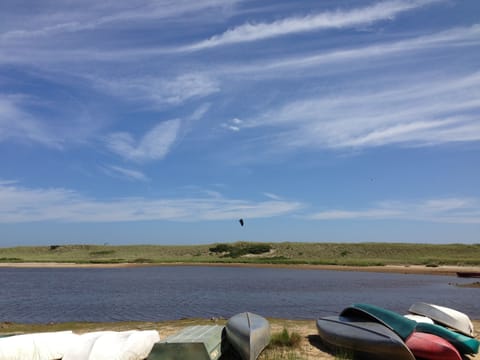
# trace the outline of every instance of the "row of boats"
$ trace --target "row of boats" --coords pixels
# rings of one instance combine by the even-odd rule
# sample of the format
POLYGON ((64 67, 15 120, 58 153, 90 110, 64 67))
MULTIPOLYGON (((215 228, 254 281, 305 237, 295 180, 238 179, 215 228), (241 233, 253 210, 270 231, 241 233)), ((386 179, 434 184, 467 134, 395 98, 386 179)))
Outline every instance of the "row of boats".
POLYGON ((337 316, 324 317, 317 320, 317 328, 320 336, 325 343, 335 348, 347 349, 358 356, 368 359, 409 360, 421 359, 426 360, 462 360, 464 356, 478 353, 480 342, 474 338, 474 327, 467 315, 456 310, 432 304, 422 303, 416 303, 411 306, 408 315, 402 315, 389 310, 369 304, 354 304, 346 308, 337 316))
MULTIPOLYGON (((229 349, 233 349, 241 360, 256 360, 270 341, 270 326, 268 321, 260 315, 244 312, 231 317, 224 326, 217 325, 189 326, 176 334, 161 340, 157 331, 153 330, 141 331, 136 330, 119 332, 109 331, 94 332, 78 335, 68 331, 49 333, 26 334, 0 337, 0 360, 193 360, 218 360, 229 349)), ((354 304, 346 308, 337 316, 329 316, 318 319, 316 323, 319 335, 323 342, 335 350, 339 349, 350 352, 357 358, 376 360, 463 360, 464 356, 478 353, 480 342, 475 338, 474 327, 468 316, 454 309, 427 303, 416 303, 411 306, 407 316, 370 304, 354 304)))
POLYGON ((217 325, 189 326, 176 334, 161 340, 157 330, 106 331, 91 332, 79 335, 69 331, 13 335, 0 335, 0 360, 146 360, 217 360, 227 351, 234 351, 241 360, 255 360, 270 341, 270 326, 266 319, 253 313, 245 312, 231 317, 224 326, 217 325))

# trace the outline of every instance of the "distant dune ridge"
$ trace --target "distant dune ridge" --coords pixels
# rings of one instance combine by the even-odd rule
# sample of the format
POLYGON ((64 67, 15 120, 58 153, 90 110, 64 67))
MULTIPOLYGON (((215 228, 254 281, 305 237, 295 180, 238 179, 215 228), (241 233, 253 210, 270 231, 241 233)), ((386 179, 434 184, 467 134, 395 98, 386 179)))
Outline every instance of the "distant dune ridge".
POLYGON ((85 263, 126 263, 203 262, 221 263, 238 262, 300 264, 343 265, 365 266, 370 265, 422 265, 433 267, 444 265, 473 266, 480 265, 480 244, 437 244, 381 243, 300 243, 293 242, 270 243, 237 242, 182 246, 172 245, 61 245, 55 244, 48 246, 0 248, 0 262, 62 262, 85 263))

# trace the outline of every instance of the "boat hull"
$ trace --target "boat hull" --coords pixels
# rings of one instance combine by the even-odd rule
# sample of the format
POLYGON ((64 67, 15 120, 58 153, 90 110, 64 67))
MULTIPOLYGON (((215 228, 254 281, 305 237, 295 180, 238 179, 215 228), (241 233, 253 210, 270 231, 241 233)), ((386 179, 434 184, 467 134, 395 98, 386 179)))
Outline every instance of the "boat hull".
POLYGON ((480 278, 480 272, 457 272, 457 276, 459 277, 466 278, 480 278))
POLYGON ((354 304, 349 307, 345 308, 340 315, 350 317, 361 318, 380 323, 396 333, 403 340, 409 337, 413 332, 417 324, 417 322, 392 311, 376 306, 368 304, 354 304))
POLYGON ((324 342, 335 347, 350 350, 356 354, 360 354, 370 359, 409 360, 415 360, 414 356, 399 336, 391 330, 382 324, 377 322, 340 316, 329 316, 317 320, 317 328, 320 336, 324 342))
POLYGON ((426 333, 415 332, 406 340, 406 344, 415 356, 415 357, 427 360, 462 360, 462 357, 453 345, 444 339, 435 335, 426 333))
POLYGON ((474 354, 478 353, 480 345, 479 341, 474 338, 469 337, 464 335, 457 332, 452 331, 442 326, 435 324, 422 323, 418 323, 415 330, 419 332, 432 334, 440 337, 446 340, 452 344, 461 354, 474 354))
POLYGON ((414 304, 409 308, 409 312, 411 313, 428 317, 435 321, 435 322, 453 329, 467 336, 472 337, 474 336, 474 328, 471 321, 467 315, 456 310, 437 305, 420 302, 414 304))
POLYGON ((255 360, 260 354, 270 341, 270 327, 268 321, 264 318, 258 315, 247 312, 243 312, 232 317, 227 321, 226 328, 226 333, 227 339, 234 349, 236 350, 243 360, 255 360))
POLYGON ((191 326, 187 327, 178 333, 154 344, 152 349, 146 360, 218 360, 221 356, 223 352, 224 326, 214 325, 211 326, 207 325, 202 326, 191 326))

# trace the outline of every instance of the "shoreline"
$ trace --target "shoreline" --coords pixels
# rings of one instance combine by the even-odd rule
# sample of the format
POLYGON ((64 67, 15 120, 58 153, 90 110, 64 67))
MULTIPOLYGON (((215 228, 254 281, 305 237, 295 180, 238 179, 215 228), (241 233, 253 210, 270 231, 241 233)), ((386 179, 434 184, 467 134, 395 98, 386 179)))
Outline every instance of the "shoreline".
POLYGON ((424 265, 394 265, 372 266, 323 265, 301 264, 271 264, 239 263, 195 263, 185 262, 163 263, 117 263, 113 264, 105 263, 91 264, 51 262, 4 262, 0 264, 0 268, 89 268, 96 269, 149 267, 182 266, 232 267, 267 268, 283 268, 295 270, 318 270, 341 271, 369 272, 386 273, 414 274, 433 275, 452 275, 456 276, 456 273, 461 271, 476 272, 480 272, 480 266, 456 266, 444 265, 432 267, 424 265))
MULTIPOLYGON (((152 322, 144 321, 108 322, 99 323, 91 322, 52 323, 48 324, 27 324, 5 323, 0 322, 0 334, 5 333, 15 334, 25 333, 70 330, 80 334, 88 332, 97 331, 158 330, 161 340, 176 333, 186 327, 196 325, 224 325, 227 319, 206 319, 196 318, 194 319, 187 319, 156 321, 152 322)), ((301 337, 301 341, 298 347, 281 350, 271 350, 270 353, 278 354, 278 351, 285 351, 287 355, 277 358, 281 359, 294 358, 309 360, 311 359, 322 360, 333 360, 338 359, 329 349, 325 347, 320 339, 316 326, 316 319, 300 320, 277 318, 268 318, 272 333, 278 333, 285 329, 289 331, 298 333, 301 337), (296 357, 288 357, 289 354, 296 357)), ((480 328, 480 320, 472 320, 473 324, 476 329, 480 328)), ((477 354, 468 358, 472 360, 480 360, 480 354, 477 354)), ((259 360, 268 358, 268 348, 263 356, 261 354, 259 360)), ((475 338, 479 339, 479 334, 477 329, 475 338)))

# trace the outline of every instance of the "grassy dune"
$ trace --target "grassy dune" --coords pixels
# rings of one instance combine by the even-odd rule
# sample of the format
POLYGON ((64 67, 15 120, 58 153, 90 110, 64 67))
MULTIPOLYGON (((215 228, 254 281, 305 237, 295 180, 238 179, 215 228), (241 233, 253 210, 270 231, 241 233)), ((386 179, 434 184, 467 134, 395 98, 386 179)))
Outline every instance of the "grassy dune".
POLYGON ((425 265, 434 267, 440 265, 458 265, 463 266, 480 265, 480 244, 469 245, 461 244, 445 244, 441 245, 396 243, 247 243, 242 242, 231 244, 217 244, 186 246, 137 245, 131 246, 73 245, 26 247, 0 248, 0 262, 49 262, 100 263, 211 263, 303 264, 368 266, 375 265, 425 265), (224 250, 225 245, 230 251, 217 251, 224 250))

